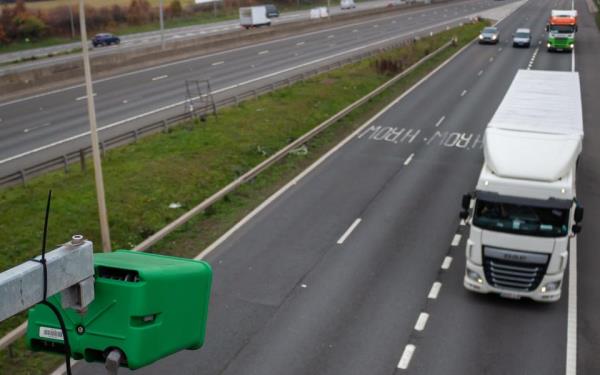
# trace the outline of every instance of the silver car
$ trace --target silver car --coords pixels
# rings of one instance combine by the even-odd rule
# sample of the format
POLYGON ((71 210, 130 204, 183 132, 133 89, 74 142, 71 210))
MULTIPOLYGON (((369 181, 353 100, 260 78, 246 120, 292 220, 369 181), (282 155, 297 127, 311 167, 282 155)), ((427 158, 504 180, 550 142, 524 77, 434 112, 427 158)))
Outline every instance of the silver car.
POLYGON ((526 28, 520 28, 516 30, 516 31, 513 35, 513 47, 524 47, 529 48, 531 44, 531 33, 530 29, 526 28))
POLYGON ((499 32, 497 28, 495 27, 485 27, 481 32, 479 36, 479 43, 482 44, 486 43, 493 44, 497 44, 499 40, 499 32))

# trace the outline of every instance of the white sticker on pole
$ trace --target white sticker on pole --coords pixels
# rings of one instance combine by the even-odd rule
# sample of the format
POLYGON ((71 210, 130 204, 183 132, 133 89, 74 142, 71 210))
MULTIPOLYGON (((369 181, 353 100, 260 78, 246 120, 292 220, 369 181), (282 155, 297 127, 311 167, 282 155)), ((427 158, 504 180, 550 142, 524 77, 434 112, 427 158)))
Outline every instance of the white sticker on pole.
POLYGON ((60 329, 51 328, 47 327, 40 327, 39 330, 39 336, 42 338, 52 339, 56 340, 63 341, 64 339, 62 332, 60 329))

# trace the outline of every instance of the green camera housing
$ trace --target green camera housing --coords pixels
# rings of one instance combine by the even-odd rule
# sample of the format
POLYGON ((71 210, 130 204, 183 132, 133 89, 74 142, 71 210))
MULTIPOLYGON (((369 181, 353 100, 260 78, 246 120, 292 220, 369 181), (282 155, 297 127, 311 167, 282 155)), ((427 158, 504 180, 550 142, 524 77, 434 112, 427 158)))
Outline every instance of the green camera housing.
MULTIPOLYGON (((199 349, 204 342, 212 277, 211 266, 206 262, 168 256, 123 250, 110 253, 99 253, 94 255, 95 283, 95 297, 85 313, 81 314, 72 309, 61 308, 60 294, 47 299, 58 308, 64 318, 72 357, 92 362, 104 362, 109 352, 117 348, 124 356, 121 365, 133 369, 142 367, 183 349, 199 349)), ((29 310, 27 344, 34 351, 64 352, 65 348, 59 323, 48 306, 38 305, 29 310)))

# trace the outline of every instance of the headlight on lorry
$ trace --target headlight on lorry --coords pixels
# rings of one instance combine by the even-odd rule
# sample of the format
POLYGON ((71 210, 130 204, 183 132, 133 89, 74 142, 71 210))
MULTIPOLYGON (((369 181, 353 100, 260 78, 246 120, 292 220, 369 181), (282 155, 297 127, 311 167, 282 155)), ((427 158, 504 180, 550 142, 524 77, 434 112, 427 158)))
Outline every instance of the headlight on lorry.
POLYGON ((551 45, 548 41, 547 46, 549 49, 551 46, 551 45))
POLYGON ((544 293, 555 291, 559 289, 561 284, 560 281, 552 281, 554 282, 550 282, 541 287, 541 292, 544 293))
POLYGON ((573 49, 574 48, 574 44, 570 44, 570 48, 573 49))
POLYGON ((468 269, 467 269, 466 273, 468 278, 478 283, 478 284, 482 284, 483 282, 483 278, 476 272, 472 270, 468 269))

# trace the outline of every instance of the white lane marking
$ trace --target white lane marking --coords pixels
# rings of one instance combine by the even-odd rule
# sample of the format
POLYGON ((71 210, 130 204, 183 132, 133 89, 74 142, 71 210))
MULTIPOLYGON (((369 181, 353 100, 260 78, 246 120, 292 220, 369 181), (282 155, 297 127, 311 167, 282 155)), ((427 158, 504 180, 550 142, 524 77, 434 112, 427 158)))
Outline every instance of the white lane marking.
POLYGON ((418 318, 414 327, 415 330, 419 331, 423 331, 427 323, 429 316, 429 314, 424 312, 421 312, 418 318))
POLYGON ((571 238, 570 241, 569 279, 568 296, 567 334, 566 353, 566 375, 576 375, 577 365, 577 242, 576 238, 571 238))
POLYGON ((361 218, 357 218, 352 224, 339 239, 338 238, 337 244, 343 244, 344 242, 348 237, 360 223, 362 220, 361 218))
POLYGON ((405 370, 407 369, 409 365, 413 355, 416 348, 413 344, 407 344, 404 350, 400 360, 397 366, 398 369, 402 369, 405 370))
POLYGON ((571 52, 571 71, 574 72, 575 72, 575 52, 574 48, 571 52))
POLYGON ((301 46, 305 44, 305 42, 304 41, 296 43, 296 46, 301 46))
POLYGON ((500 52, 504 49, 501 47, 499 47, 498 50, 500 52))
POLYGON ((437 299, 439 293, 442 285, 442 283, 437 281, 435 282, 434 282, 428 295, 428 298, 431 299, 437 299))
POLYGON ((379 26, 380 25, 376 24, 372 27, 374 28, 378 28, 379 26))
POLYGON ((128 99, 127 101, 126 99, 122 101, 123 104, 127 104, 128 103, 128 99))
POLYGON ((405 166, 409 164, 410 164, 410 163, 412 160, 414 156, 414 153, 411 153, 407 159, 405 160, 404 164, 405 166))
POLYGON ((160 76, 154 77, 153 76, 152 81, 155 81, 163 79, 168 78, 168 75, 162 75, 160 76))
POLYGON ((392 20, 391 24, 392 23, 393 24, 397 23, 397 20, 392 20))
POLYGON ((270 53, 269 52, 269 50, 264 50, 259 52, 258 51, 258 55, 262 55, 270 53))
POLYGON ((437 122, 435 125, 435 127, 439 127, 442 124, 446 117, 444 116, 442 116, 437 122))
POLYGON ((462 237, 460 234, 455 234, 452 241, 451 246, 458 246, 462 237))
POLYGON ((40 129, 51 125, 51 122, 46 122, 48 123, 45 123, 36 127, 35 127, 24 129, 23 133, 27 133, 31 131, 40 129))
POLYGON ((467 94, 467 90, 463 90, 463 91, 460 96, 462 97, 466 95, 467 94))
POLYGON ((326 38, 330 39, 335 37, 335 35, 330 35, 326 38))
POLYGON ((442 264, 441 267, 444 270, 446 270, 450 268, 453 258, 450 256, 446 256, 444 259, 442 264))
POLYGON ((199 260, 205 258, 243 226, 251 220, 274 201, 294 186, 307 175, 317 168, 326 160, 348 143, 353 140, 379 118, 425 82, 446 66, 456 59, 456 58, 474 43, 468 43, 415 84, 376 114, 317 160, 289 182, 274 193, 222 235, 197 255, 194 259, 199 260))
POLYGON ((300 286, 303 288, 307 288, 307 284, 301 284, 300 286))
POLYGON ((210 65, 214 66, 217 66, 225 63, 223 62, 225 61, 217 61, 219 62, 215 62, 210 65))
POLYGON ((352 32, 354 33, 358 32, 358 29, 353 29, 352 32))
POLYGON ((478 72, 478 76, 481 76, 484 72, 485 71, 481 70, 478 72))
POLYGON ((489 60, 490 63, 494 61, 494 57, 490 57, 489 60))
POLYGON ((530 60, 527 67, 527 70, 530 70, 534 63, 536 58, 539 51, 539 47, 536 47, 530 60))
MULTIPOLYGON (((74 100, 79 101, 87 99, 87 95, 85 95, 80 97, 79 97, 74 100)), ((97 96, 96 95, 96 93, 93 93, 93 97, 97 96)))

